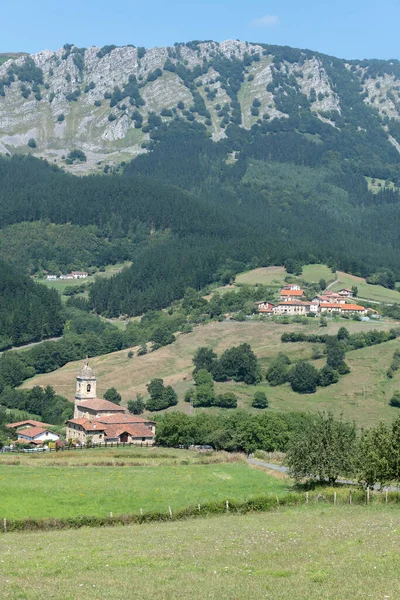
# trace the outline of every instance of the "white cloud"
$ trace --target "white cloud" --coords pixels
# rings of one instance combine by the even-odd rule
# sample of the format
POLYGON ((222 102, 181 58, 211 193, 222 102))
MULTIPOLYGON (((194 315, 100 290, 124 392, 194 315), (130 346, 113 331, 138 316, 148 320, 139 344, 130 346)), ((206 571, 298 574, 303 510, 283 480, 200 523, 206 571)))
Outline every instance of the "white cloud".
POLYGON ((278 24, 279 20, 278 16, 274 15, 264 15, 264 16, 256 18, 252 21, 252 24, 256 26, 263 27, 270 27, 274 26, 278 24))

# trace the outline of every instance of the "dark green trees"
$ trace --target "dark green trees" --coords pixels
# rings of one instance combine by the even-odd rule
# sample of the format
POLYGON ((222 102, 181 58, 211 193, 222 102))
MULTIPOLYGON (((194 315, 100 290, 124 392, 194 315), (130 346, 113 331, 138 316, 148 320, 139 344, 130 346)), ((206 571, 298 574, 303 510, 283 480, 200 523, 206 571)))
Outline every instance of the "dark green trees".
POLYGON ((154 379, 146 386, 151 398, 146 403, 147 410, 154 411, 163 410, 178 403, 177 395, 171 386, 164 386, 164 383, 162 379, 154 379))
POLYGON ((119 405, 121 402, 122 398, 121 396, 115 387, 111 387, 105 392, 103 397, 104 399, 119 405))

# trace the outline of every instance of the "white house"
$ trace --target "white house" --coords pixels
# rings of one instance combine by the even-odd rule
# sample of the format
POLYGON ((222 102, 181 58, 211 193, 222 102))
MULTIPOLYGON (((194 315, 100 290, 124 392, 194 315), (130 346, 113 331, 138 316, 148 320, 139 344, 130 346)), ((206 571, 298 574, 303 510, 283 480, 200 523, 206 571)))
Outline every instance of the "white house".
POLYGON ((305 315, 310 312, 311 302, 304 302, 300 300, 288 300, 281 302, 276 306, 272 309, 274 314, 281 315, 305 315))
POLYGON ((349 298, 353 298, 354 296, 354 294, 352 290, 348 288, 344 288, 340 290, 339 289, 338 293, 340 296, 349 298))
POLYGON ((88 277, 88 273, 87 272, 73 271, 72 270, 71 275, 74 277, 72 278, 79 279, 86 278, 88 277))
POLYGON ((29 427, 29 428, 18 431, 18 441, 40 445, 46 442, 56 441, 59 440, 59 436, 56 434, 48 430, 41 427, 29 427))

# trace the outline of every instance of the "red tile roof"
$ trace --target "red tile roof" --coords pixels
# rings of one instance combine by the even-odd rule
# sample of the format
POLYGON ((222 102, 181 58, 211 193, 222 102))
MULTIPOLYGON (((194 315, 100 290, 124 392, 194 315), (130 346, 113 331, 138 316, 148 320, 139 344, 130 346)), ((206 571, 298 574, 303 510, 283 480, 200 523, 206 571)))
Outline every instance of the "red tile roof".
POLYGON ((353 304, 342 304, 341 306, 342 310, 353 311, 365 311, 365 307, 359 305, 353 304))
POLYGON ((44 428, 36 427, 32 427, 30 428, 24 429, 19 431, 17 435, 23 435, 28 437, 33 438, 44 433, 49 430, 44 428))
POLYGON ((125 412, 125 409, 117 404, 108 401, 104 399, 100 399, 96 398, 96 399, 87 400, 83 400, 79 402, 78 406, 82 409, 88 408, 89 410, 100 411, 108 411, 121 412, 121 411, 125 412))
POLYGON ((292 300, 290 301, 286 301, 282 302, 277 306, 283 306, 281 307, 288 306, 310 306, 312 302, 308 302, 299 300, 292 300))
POLYGON ((321 308, 328 308, 343 309, 341 308, 345 305, 341 303, 322 302, 320 305, 321 308))
POLYGON ((25 425, 31 425, 35 427, 50 427, 53 425, 34 420, 23 420, 25 421, 16 422, 8 424, 7 425, 8 428, 14 428, 19 427, 25 425))
POLYGON ((106 438, 117 438, 124 433, 128 433, 135 438, 140 438, 144 437, 153 438, 154 436, 153 432, 142 424, 136 424, 138 425, 130 424, 123 425, 119 424, 112 424, 106 426, 105 430, 105 434, 106 438))
POLYGON ((149 419, 145 419, 135 415, 129 414, 115 414, 113 415, 109 415, 99 416, 95 419, 102 423, 107 424, 136 423, 143 423, 141 424, 150 423, 155 423, 149 419))
POLYGON ((95 421, 97 422, 93 422, 83 417, 80 418, 72 419, 71 419, 67 421, 67 425, 71 423, 73 424, 82 426, 85 431, 103 431, 105 430, 105 426, 100 423, 102 422, 95 421))
POLYGON ((303 290, 290 290, 282 289, 280 293, 281 296, 303 296, 304 294, 303 290))

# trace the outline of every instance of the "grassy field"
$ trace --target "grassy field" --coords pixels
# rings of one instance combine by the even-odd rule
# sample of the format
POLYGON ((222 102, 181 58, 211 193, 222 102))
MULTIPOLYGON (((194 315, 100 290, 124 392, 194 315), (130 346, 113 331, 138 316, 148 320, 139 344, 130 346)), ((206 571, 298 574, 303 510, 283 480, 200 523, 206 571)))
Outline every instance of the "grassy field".
POLYGON ((0 516, 15 519, 29 517, 35 518, 48 517, 62 518, 82 515, 95 516, 107 516, 111 512, 117 514, 138 513, 141 507, 146 512, 156 510, 167 512, 170 505, 173 510, 212 501, 229 499, 240 500, 266 493, 284 494, 290 484, 289 480, 272 477, 261 470, 251 468, 244 463, 189 464, 150 466, 137 466, 129 467, 109 466, 43 466, 40 460, 33 460, 30 465, 0 464, 0 516))
MULTIPOLYGON (((259 359, 263 373, 279 351, 288 354, 292 361, 311 358, 313 344, 307 343, 283 344, 280 340, 282 333, 290 331, 320 332, 318 321, 310 319, 306 327, 296 324, 284 325, 268 321, 211 323, 205 326, 196 327, 192 333, 179 336, 173 344, 141 357, 127 358, 127 350, 90 359, 98 379, 98 394, 100 398, 109 387, 115 386, 122 395, 124 403, 135 397, 137 393, 147 394, 146 385, 152 378, 161 377, 177 391, 179 399, 178 410, 189 412, 189 405, 183 401, 184 394, 192 384, 192 358, 196 349, 201 346, 210 346, 219 354, 227 348, 245 342, 249 343, 259 359)), ((319 388, 315 394, 300 395, 292 391, 289 385, 270 387, 265 380, 257 387, 231 383, 216 384, 216 392, 234 391, 238 397, 239 407, 258 412, 250 406, 255 390, 265 390, 272 410, 287 411, 328 409, 338 416, 342 411, 346 418, 354 419, 361 425, 369 425, 377 422, 380 418, 392 420, 397 410, 388 406, 389 399, 400 384, 400 371, 391 379, 387 379, 386 372, 391 363, 394 351, 399 347, 399 341, 394 340, 384 344, 355 351, 347 354, 346 359, 352 370, 350 374, 340 378, 338 383, 327 388, 319 388)), ((31 387, 35 385, 51 385, 59 393, 73 401, 75 390, 75 377, 82 363, 73 362, 54 372, 37 376, 25 382, 22 387, 31 387)), ((339 320, 330 321, 322 333, 335 334, 343 324, 352 332, 390 329, 394 323, 382 321, 371 323, 339 320)), ((322 366, 324 361, 315 361, 316 366, 322 366)), ((222 409, 207 409, 217 411, 222 409)))
POLYGON ((250 285, 261 284, 273 287, 279 287, 284 285, 284 279, 287 274, 285 267, 273 266, 271 267, 259 268, 240 274, 236 277, 236 283, 241 284, 246 284, 250 285))
POLYGON ((397 291, 388 289, 378 285, 373 285, 366 283, 365 279, 342 272, 338 271, 336 275, 339 282, 332 286, 331 291, 336 291, 344 287, 350 288, 353 286, 357 286, 358 290, 358 297, 361 299, 370 300, 374 302, 391 303, 400 303, 400 293, 397 291))
POLYGON ((2 535, 0 549, 0 583, 3 600, 36 600, 43 597, 52 600, 123 600, 134 597, 150 600, 177 600, 183 598, 194 600, 251 600, 265 598, 276 600, 366 600, 395 600, 400 597, 399 508, 395 507, 331 506, 311 506, 242 516, 226 516, 160 524, 152 524, 111 529, 89 529, 2 535))

